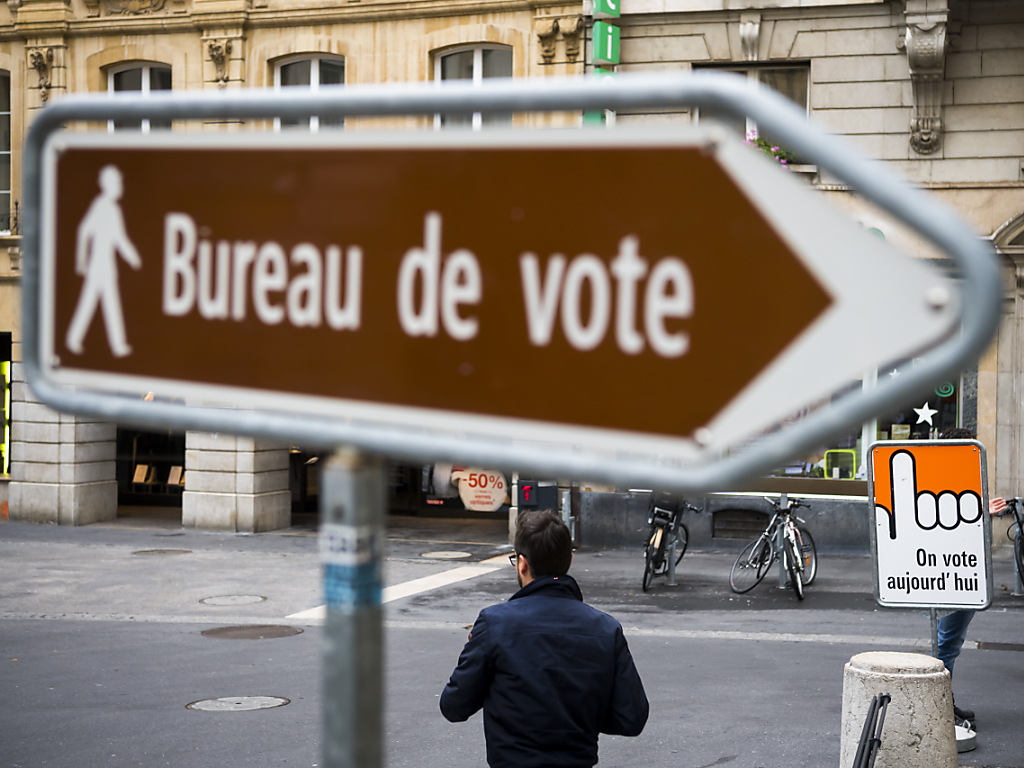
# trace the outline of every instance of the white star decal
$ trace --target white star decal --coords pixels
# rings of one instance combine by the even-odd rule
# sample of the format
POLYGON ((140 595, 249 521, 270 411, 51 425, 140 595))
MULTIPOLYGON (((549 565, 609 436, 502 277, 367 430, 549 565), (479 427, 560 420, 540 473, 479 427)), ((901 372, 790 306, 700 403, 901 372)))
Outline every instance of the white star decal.
POLYGON ((931 409, 927 401, 922 408, 916 408, 912 409, 918 414, 918 419, 917 424, 926 423, 933 427, 934 425, 932 420, 932 416, 939 412, 935 409, 931 409))
POLYGON ((900 373, 897 369, 893 369, 888 375, 889 375, 891 379, 894 379, 900 375, 900 373))

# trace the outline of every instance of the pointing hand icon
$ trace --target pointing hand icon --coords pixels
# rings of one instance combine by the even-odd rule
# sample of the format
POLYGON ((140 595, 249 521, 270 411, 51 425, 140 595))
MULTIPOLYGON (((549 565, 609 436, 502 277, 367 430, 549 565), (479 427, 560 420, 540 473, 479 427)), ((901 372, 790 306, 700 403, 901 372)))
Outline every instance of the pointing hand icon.
POLYGON ((893 453, 890 459, 890 472, 893 506, 891 512, 881 505, 876 505, 876 521, 881 522, 883 514, 888 517, 888 538, 895 541, 897 537, 915 539, 920 531, 931 531, 937 527, 946 531, 953 531, 961 525, 977 523, 982 518, 982 506, 980 497, 973 491, 964 491, 958 494, 952 491, 941 491, 937 495, 929 490, 918 492, 914 455, 907 451, 901 450, 893 453))

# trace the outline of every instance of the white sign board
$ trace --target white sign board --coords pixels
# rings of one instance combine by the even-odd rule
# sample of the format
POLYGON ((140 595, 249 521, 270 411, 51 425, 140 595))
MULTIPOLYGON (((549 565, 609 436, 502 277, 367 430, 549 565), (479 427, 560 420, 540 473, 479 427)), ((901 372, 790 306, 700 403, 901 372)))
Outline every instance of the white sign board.
POLYGON ((984 447, 976 441, 938 441, 876 442, 869 451, 869 501, 874 507, 872 538, 875 573, 875 596, 880 606, 976 609, 988 608, 992 598, 991 541, 984 447))

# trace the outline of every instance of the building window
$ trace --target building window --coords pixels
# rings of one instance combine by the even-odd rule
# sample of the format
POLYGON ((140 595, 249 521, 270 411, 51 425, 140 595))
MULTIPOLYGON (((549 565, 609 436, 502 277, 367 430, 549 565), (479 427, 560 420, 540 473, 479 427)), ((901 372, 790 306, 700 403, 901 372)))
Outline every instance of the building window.
MULTIPOLYGON (((131 64, 108 69, 108 93, 133 92, 140 92, 144 95, 157 91, 170 91, 172 86, 171 67, 163 64, 131 64)), ((145 133, 151 130, 170 129, 171 121, 142 119, 144 120, 108 120, 108 130, 138 129, 145 133)))
MULTIPOLYGON (((342 57, 313 55, 286 59, 274 65, 274 87, 276 91, 285 88, 307 88, 315 92, 322 87, 343 86, 345 82, 345 63, 342 57)), ((309 118, 297 119, 275 118, 275 131, 284 128, 302 128, 315 133, 322 128, 341 128, 344 124, 343 118, 324 118, 313 116, 309 118)))
MULTIPOLYGON (((476 85, 481 84, 484 78, 512 77, 512 48, 504 46, 473 46, 451 50, 435 56, 434 63, 434 78, 436 82, 455 80, 470 80, 476 85)), ((470 127, 475 130, 479 130, 485 125, 511 125, 512 113, 499 113, 447 114, 435 116, 435 127, 470 127)))
MULTIPOLYGON (((789 66, 770 66, 743 68, 694 67, 694 71, 718 71, 734 73, 746 77, 752 88, 771 88, 790 100, 806 112, 808 108, 809 78, 809 67, 805 65, 793 65, 789 66)), ((701 108, 697 120, 712 119, 729 127, 739 134, 751 138, 763 138, 773 143, 772 137, 759 128, 751 118, 744 118, 710 108, 701 108)))
POLYGON ((0 232, 11 233, 11 86, 10 72, 0 71, 0 232))

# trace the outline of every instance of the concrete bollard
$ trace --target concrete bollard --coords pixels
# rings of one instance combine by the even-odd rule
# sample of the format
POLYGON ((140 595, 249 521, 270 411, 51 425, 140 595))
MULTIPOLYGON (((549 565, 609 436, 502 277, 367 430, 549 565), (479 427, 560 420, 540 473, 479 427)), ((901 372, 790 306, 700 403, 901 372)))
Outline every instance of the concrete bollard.
POLYGON ((840 768, 851 768, 872 697, 877 694, 888 693, 893 697, 886 714, 875 768, 958 768, 958 757, 953 718, 953 702, 949 675, 941 661, 921 654, 888 652, 868 652, 853 656, 844 669, 841 734, 840 768))

